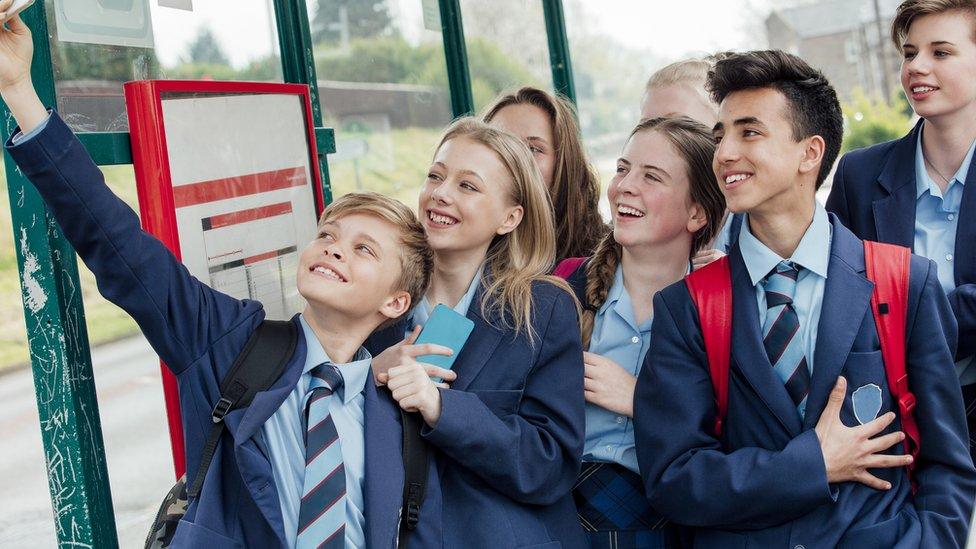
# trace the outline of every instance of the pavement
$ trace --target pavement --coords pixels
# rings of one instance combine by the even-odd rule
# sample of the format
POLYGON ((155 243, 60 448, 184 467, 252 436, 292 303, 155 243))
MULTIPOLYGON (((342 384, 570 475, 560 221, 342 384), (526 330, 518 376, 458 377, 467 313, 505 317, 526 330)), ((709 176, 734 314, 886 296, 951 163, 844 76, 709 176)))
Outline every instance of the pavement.
MULTIPOLYGON (((150 524, 164 495, 175 481, 163 400, 159 360, 142 336, 98 347, 92 355, 108 470, 120 548, 142 547, 150 524)), ((52 508, 43 453, 32 373, 29 368, 0 377, 0 448, 4 457, 0 461, 0 547, 37 549, 57 546, 52 508)))

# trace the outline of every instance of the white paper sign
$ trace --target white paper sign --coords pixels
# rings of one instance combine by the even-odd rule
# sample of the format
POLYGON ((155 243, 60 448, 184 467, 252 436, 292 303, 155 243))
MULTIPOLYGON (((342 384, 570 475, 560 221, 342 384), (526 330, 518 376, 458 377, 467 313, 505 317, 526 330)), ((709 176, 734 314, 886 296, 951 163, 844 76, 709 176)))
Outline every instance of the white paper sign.
POLYGON ((158 6, 165 7, 189 11, 193 11, 192 0, 158 0, 158 6))
POLYGON ((59 41, 125 46, 147 48, 153 48, 153 35, 148 0, 54 0, 56 17, 57 37, 59 41))

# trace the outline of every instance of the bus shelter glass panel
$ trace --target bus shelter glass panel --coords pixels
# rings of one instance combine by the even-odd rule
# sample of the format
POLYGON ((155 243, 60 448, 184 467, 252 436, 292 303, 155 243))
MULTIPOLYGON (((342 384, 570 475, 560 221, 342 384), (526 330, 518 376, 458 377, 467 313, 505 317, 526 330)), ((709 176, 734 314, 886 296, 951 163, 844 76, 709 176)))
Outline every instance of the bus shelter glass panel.
POLYGON ((493 100, 499 93, 530 85, 550 91, 554 90, 549 54, 545 20, 542 2, 538 0, 500 0, 493 2, 485 2, 477 0, 461 0, 460 5, 475 109, 479 111, 493 100))
MULTIPOLYGON (((771 0, 729 0, 725 2, 694 0, 668 3, 628 0, 606 3, 563 0, 584 141, 592 162, 598 168, 604 186, 608 183, 627 135, 639 120, 647 79, 657 70, 673 62, 729 50, 780 49, 797 55, 825 73, 837 92, 845 115, 844 151, 899 137, 910 129, 910 111, 899 87, 899 54, 887 37, 899 0, 838 0, 823 2, 775 2, 771 0)), ((830 177, 817 195, 823 200, 829 190, 830 177)))
POLYGON ((307 4, 324 126, 335 128, 337 153, 328 156, 332 193, 335 198, 356 190, 371 190, 400 199, 412 207, 416 202, 440 134, 453 117, 437 2, 428 0, 307 0, 307 4))
POLYGON ((272 0, 155 0, 44 0, 46 10, 59 111, 74 131, 128 131, 122 84, 130 80, 158 79, 282 81, 281 62, 272 0))

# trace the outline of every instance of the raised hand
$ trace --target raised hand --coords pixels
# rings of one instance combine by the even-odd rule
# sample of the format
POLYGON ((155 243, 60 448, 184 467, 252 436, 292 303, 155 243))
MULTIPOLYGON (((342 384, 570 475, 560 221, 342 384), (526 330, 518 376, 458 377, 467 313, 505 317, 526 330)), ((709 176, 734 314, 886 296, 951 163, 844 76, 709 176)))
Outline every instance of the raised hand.
MULTIPOLYGON (((46 118, 47 112, 34 90, 30 75, 31 60, 33 53, 33 43, 30 31, 17 14, 8 21, 5 26, 0 27, 0 94, 24 132, 32 130, 46 118)), ((6 12, 12 4, 14 0, 0 0, 0 20, 6 18, 6 12)))
POLYGON ((904 432, 896 432, 873 438, 891 424, 895 417, 894 412, 889 412, 866 424, 855 427, 846 427, 839 416, 846 394, 846 378, 839 377, 815 428, 820 443, 829 483, 856 481, 878 490, 887 490, 891 488, 891 484, 872 475, 867 469, 902 467, 912 463, 912 455, 889 455, 880 453, 905 440, 904 432))

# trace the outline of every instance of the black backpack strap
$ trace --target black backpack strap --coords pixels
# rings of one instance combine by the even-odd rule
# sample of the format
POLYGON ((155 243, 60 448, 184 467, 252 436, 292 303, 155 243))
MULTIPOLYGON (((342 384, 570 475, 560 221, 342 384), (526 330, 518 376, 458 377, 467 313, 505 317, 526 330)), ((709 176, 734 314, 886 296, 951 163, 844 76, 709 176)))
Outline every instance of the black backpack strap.
POLYGON ((255 394, 272 386, 282 373, 293 354, 297 343, 298 331, 293 322, 265 320, 257 327, 248 340, 229 371, 222 381, 220 388, 220 397, 213 410, 212 416, 213 426, 203 449, 199 466, 187 491, 188 498, 194 498, 198 496, 225 426, 223 419, 230 411, 248 406, 251 402, 255 394))
POLYGON ((402 429, 402 457, 404 469, 404 484, 400 526, 398 536, 398 548, 406 548, 410 531, 415 530, 419 521, 421 507, 426 494, 428 471, 428 446, 421 436, 421 429, 423 425, 423 420, 420 414, 415 412, 406 412, 401 409, 402 429))

